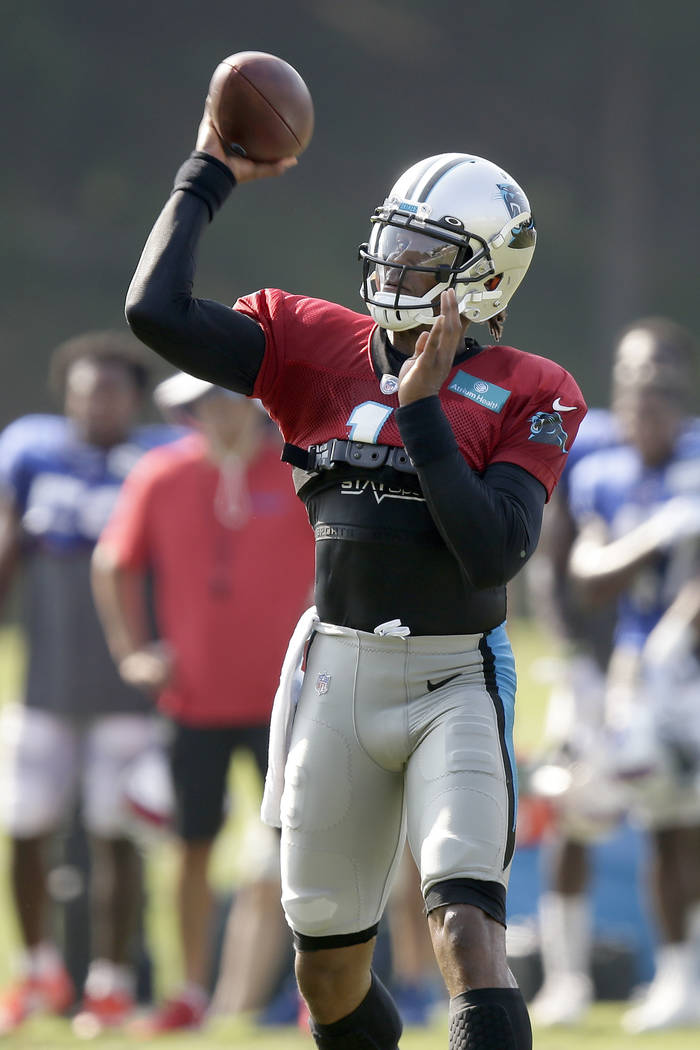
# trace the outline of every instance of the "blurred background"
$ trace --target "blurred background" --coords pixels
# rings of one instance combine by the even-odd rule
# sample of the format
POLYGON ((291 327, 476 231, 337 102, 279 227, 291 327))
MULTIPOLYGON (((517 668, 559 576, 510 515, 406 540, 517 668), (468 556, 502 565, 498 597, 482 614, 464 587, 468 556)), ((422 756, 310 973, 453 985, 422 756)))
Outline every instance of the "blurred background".
POLYGON ((305 292, 361 309, 356 245, 367 237, 369 216, 400 172, 420 157, 444 151, 474 152, 499 162, 524 186, 534 206, 540 238, 534 264, 510 311, 507 339, 523 349, 553 357, 573 371, 590 403, 605 402, 610 348, 617 329, 640 314, 664 313, 693 328, 699 212, 697 191, 700 6, 690 0, 672 0, 661 9, 653 0, 592 0, 583 6, 543 0, 488 5, 444 0, 438 5, 411 0, 263 0, 259 3, 114 0, 98 4, 80 0, 3 0, 0 69, 5 155, 0 175, 2 202, 0 343, 5 377, 0 392, 0 422, 50 405, 44 379, 47 356, 56 343, 82 329, 121 325, 124 294, 151 223, 169 191, 174 172, 192 146, 210 75, 221 57, 246 48, 275 52, 299 68, 315 97, 316 134, 299 167, 280 182, 245 187, 245 206, 232 204, 204 239, 197 293, 228 302, 265 284, 305 292))
MULTIPOLYGON (((700 153, 698 129, 700 4, 687 0, 594 0, 573 6, 553 0, 488 5, 449 0, 434 5, 416 0, 260 0, 256 3, 112 0, 1 0, 0 92, 3 120, 0 352, 0 427, 24 413, 57 410, 45 382, 49 355, 58 342, 87 329, 125 327, 122 303, 141 248, 182 161, 192 148, 210 76, 220 59, 240 50, 262 50, 278 54, 299 69, 316 104, 316 135, 298 167, 282 179, 245 186, 243 204, 234 198, 204 238, 195 294, 227 302, 265 285, 306 293, 361 310, 357 245, 368 236, 370 215, 399 174, 422 156, 449 151, 476 153, 502 164, 525 189, 534 207, 539 237, 534 263, 509 311, 506 340, 522 349, 554 358, 574 373, 590 406, 607 404, 612 346, 621 327, 639 316, 666 314, 699 334, 694 311, 700 217, 697 188, 700 153)), ((526 599, 514 588, 514 645, 520 660, 522 697, 531 718, 520 723, 519 748, 526 757, 539 745, 551 644, 529 620, 526 599)), ((631 928, 638 966, 630 981, 650 975, 650 938, 634 883, 639 847, 622 838, 604 865, 618 892, 598 895, 598 908, 607 929, 631 928), (620 887, 626 892, 628 911, 620 910, 620 887)), ((510 902, 514 916, 532 917, 540 862, 534 850, 542 831, 525 821, 510 902)), ((20 675, 19 642, 14 632, 0 637, 0 697, 14 695, 20 675)), ((160 987, 172 980, 170 941, 156 932, 160 987)), ((217 882, 223 888, 233 875, 225 838, 217 882)), ((16 937, 4 903, 0 923, 8 943, 16 937)), ((157 886, 170 879, 167 856, 157 886)))

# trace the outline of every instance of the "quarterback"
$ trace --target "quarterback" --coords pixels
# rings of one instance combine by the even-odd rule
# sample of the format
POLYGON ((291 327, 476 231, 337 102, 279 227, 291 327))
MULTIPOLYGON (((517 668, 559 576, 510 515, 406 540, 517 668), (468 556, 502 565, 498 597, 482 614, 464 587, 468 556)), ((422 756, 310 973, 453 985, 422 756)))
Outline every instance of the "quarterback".
POLYGON ((281 800, 265 817, 281 824, 283 906, 295 939, 297 980, 310 1012, 312 1033, 320 1050, 395 1050, 402 1024, 392 999, 371 970, 374 939, 407 834, 420 871, 431 938, 450 998, 450 1045, 455 1050, 495 1047, 522 1050, 531 1046, 530 1018, 505 956, 505 899, 514 843, 517 789, 512 741, 516 673, 505 629, 506 587, 536 547, 544 504, 558 479, 586 407, 574 379, 556 363, 500 344, 503 311, 528 269, 535 248, 536 227, 526 195, 508 173, 485 159, 456 152, 423 159, 405 171, 372 216, 369 242, 361 246, 361 294, 370 316, 328 302, 271 288, 242 297, 233 308, 190 295, 199 235, 237 184, 286 171, 293 159, 266 165, 226 154, 205 113, 195 150, 178 171, 173 192, 152 231, 128 293, 126 315, 136 336, 185 371, 260 399, 285 439, 285 452, 316 537, 315 609, 303 655, 303 682, 289 730, 281 800), (469 323, 488 322, 495 345, 482 346, 466 334, 469 323))

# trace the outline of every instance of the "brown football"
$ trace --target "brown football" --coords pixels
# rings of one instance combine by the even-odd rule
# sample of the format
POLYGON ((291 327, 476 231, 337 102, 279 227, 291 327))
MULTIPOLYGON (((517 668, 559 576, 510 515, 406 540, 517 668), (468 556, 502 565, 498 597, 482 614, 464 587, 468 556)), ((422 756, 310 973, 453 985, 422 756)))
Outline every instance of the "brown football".
POLYGON ((227 148, 256 161, 273 162, 289 156, 297 156, 309 145, 314 125, 314 109, 309 89, 300 75, 289 63, 274 55, 255 51, 246 51, 230 55, 217 66, 210 81, 207 103, 212 122, 227 148))

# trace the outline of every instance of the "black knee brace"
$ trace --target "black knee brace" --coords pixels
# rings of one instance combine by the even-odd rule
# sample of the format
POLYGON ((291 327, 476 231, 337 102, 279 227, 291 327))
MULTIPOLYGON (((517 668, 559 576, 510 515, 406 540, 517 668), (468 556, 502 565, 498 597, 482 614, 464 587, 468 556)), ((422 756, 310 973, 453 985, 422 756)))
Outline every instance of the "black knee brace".
POLYGON ((532 1050, 532 1034, 528 1012, 520 990, 515 988, 478 989, 460 994, 450 1000, 449 1037, 449 1050, 532 1050))
POLYGON ((371 985, 366 997, 352 1013, 331 1024, 320 1024, 311 1018, 310 1025, 311 1031, 319 1050, 397 1050, 398 1042, 402 1032, 402 1022, 394 1002, 389 993, 373 972, 371 985))

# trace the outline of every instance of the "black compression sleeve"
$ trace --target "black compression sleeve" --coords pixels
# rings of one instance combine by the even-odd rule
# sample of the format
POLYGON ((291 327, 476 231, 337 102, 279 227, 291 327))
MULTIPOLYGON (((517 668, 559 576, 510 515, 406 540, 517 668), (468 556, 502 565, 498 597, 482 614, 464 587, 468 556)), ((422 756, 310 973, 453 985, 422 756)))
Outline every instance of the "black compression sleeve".
POLYGON ((480 589, 505 585, 525 563, 537 546, 546 494, 544 486, 522 468, 512 464, 498 463, 488 467, 482 478, 468 466, 460 452, 450 425, 440 406, 439 398, 435 395, 399 408, 397 420, 405 447, 418 472, 423 493, 437 527, 473 587, 480 589))
POLYGON ((236 184, 236 178, 227 166, 213 156, 200 151, 194 151, 182 165, 175 176, 172 193, 181 190, 192 192, 207 204, 210 220, 225 201, 236 184))
POLYGON ((265 334, 255 321, 223 304, 192 297, 196 252, 203 228, 231 191, 236 181, 224 164, 204 153, 194 152, 178 171, 172 195, 159 216, 148 239, 127 295, 126 304, 127 321, 135 335, 173 365, 198 377, 245 394, 252 392, 265 350, 265 334))

